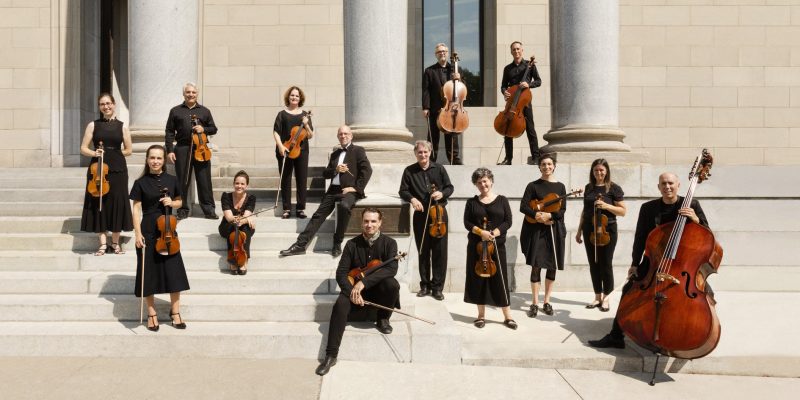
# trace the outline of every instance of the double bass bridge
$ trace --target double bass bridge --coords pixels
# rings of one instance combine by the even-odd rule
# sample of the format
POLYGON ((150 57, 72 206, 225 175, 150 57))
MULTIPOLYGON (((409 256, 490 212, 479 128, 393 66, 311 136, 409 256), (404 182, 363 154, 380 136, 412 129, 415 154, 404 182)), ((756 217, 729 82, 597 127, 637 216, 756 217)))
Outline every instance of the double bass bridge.
POLYGON ((656 278, 658 282, 665 282, 667 281, 673 284, 680 284, 680 280, 671 275, 667 273, 657 273, 656 278))

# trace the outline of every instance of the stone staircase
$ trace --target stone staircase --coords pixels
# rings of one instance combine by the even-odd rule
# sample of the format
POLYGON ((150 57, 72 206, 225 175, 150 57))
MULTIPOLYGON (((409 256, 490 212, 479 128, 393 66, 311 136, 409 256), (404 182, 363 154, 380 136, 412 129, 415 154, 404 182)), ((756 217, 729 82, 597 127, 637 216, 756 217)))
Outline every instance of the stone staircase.
MULTIPOLYGON (((180 222, 178 229, 191 289, 182 295, 182 314, 190 328, 182 332, 169 327, 167 295, 155 296, 162 329, 154 334, 139 324, 139 299, 132 295, 136 259, 129 233, 122 235, 127 254, 96 257, 97 235, 79 231, 85 176, 84 168, 63 168, 59 169, 0 170, 0 318, 0 356, 108 356, 131 357, 165 356, 184 357, 298 358, 315 359, 322 355, 332 305, 339 291, 333 275, 338 261, 327 253, 332 245, 333 220, 326 221, 305 256, 279 258, 278 251, 289 246, 309 220, 282 220, 269 213, 260 216, 251 248, 253 254, 248 276, 233 276, 226 273, 225 241, 216 233, 219 221, 191 218, 180 222)), ((452 347, 439 362, 460 362, 460 338, 442 305, 432 304, 417 310, 417 299, 406 290, 400 292, 404 311, 443 321, 434 327, 398 314, 393 317, 394 334, 383 336, 368 322, 355 322, 348 326, 341 352, 343 358, 374 361, 423 361, 430 356, 429 348, 452 347)), ((270 206, 274 201, 277 168, 249 167, 252 191, 261 199, 257 207, 270 206)), ((215 197, 231 186, 232 177, 241 167, 219 168, 219 177, 214 177, 215 197)), ((317 178, 309 178, 311 200, 320 198, 324 183, 317 178)), ((401 262, 400 282, 408 282, 409 264, 401 262)), ((130 166, 131 184, 142 167, 130 166)), ((408 247, 408 237, 397 237, 400 249, 408 247)), ((310 202, 306 212, 313 213, 319 204, 310 202)), ((320 170, 309 175, 320 176, 320 170)))

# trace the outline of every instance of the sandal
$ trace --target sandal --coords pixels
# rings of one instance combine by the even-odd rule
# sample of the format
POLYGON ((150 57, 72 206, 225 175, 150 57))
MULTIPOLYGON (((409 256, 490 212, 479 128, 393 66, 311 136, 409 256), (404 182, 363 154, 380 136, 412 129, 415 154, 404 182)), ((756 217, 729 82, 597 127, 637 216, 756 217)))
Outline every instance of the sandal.
POLYGON ((474 319, 473 325, 478 328, 483 328, 485 325, 485 319, 483 318, 479 318, 475 320, 474 319))
POLYGON ((170 316, 172 320, 172 326, 176 328, 177 329, 186 329, 186 325, 182 320, 180 313, 174 313, 170 312, 170 316), (172 317, 174 316, 178 316, 178 321, 181 321, 177 324, 174 319, 172 317))
POLYGON ((125 250, 122 249, 119 243, 112 243, 112 245, 111 246, 114 251, 114 254, 120 255, 121 254, 126 254, 125 250))
POLYGON ((157 314, 153 314, 155 315, 149 315, 148 317, 148 321, 149 323, 149 319, 152 318, 154 322, 153 326, 151 327, 148 323, 147 329, 151 331, 156 332, 159 330, 160 326, 158 323, 157 314))
POLYGON ((595 301, 591 303, 586 305, 585 308, 588 309, 592 309, 600 306, 601 304, 599 301, 595 300, 595 301))
POLYGON ((305 210, 297 210, 296 213, 296 217, 300 219, 304 219, 308 217, 307 216, 304 211, 305 210))
POLYGON ((516 322, 512 319, 506 319, 503 323, 505 326, 513 330, 516 330, 518 326, 516 322))
POLYGON ((284 219, 289 219, 291 214, 291 211, 289 210, 284 210, 282 215, 281 218, 284 219))
POLYGON ((610 309, 610 305, 608 301, 603 301, 603 304, 597 307, 602 312, 608 312, 610 309))
POLYGON ((105 255, 108 248, 109 247, 105 244, 101 244, 98 249, 94 254, 94 256, 101 256, 105 255))

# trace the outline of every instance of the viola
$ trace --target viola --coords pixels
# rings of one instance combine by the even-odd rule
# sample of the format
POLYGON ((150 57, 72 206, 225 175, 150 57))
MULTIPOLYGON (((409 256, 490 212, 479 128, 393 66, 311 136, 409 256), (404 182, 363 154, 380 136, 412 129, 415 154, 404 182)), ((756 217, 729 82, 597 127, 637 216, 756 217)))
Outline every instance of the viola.
MULTIPOLYGON (((103 201, 102 197, 109 193, 110 185, 107 179, 109 166, 104 161, 104 155, 102 152, 97 162, 92 163, 90 166, 90 171, 91 177, 87 185, 87 190, 90 195, 94 197, 99 197, 99 211, 102 211, 102 207, 103 201)), ((104 149, 102 141, 99 141, 97 149, 102 150, 104 149)))
MULTIPOLYGON (((437 119, 437 123, 440 129, 449 133, 462 133, 469 127, 469 118, 466 111, 462 105, 467 95, 467 88, 465 84, 457 79, 453 79, 446 82, 442 88, 445 105, 441 110, 437 119)), ((458 63, 459 59, 457 53, 453 52, 451 59, 454 65, 454 71, 458 72, 458 63)))
MULTIPOLYGON (((480 277, 484 278, 488 278, 492 276, 496 273, 496 265, 492 258, 495 251, 494 241, 490 241, 482 240, 477 246, 477 253, 479 256, 475 264, 474 269, 475 273, 480 277)), ((487 217, 483 217, 482 230, 488 230, 488 221, 487 217)))
MULTIPOLYGON (((157 253, 165 256, 170 255, 174 255, 180 251, 180 243, 178 239, 176 230, 177 222, 177 217, 171 214, 171 207, 164 207, 164 213, 157 218, 157 229, 160 233, 155 245, 155 249, 157 253)), ((168 197, 168 188, 161 188, 162 198, 168 197)))
MULTIPOLYGON (((575 189, 570 192, 560 196, 555 193, 549 193, 540 200, 536 199, 532 199, 529 203, 530 207, 535 211, 553 213, 558 212, 561 208, 561 201, 566 198, 572 196, 582 193, 584 189, 575 189)), ((534 217, 526 216, 525 219, 528 223, 536 224, 537 222, 534 217)))
MULTIPOLYGON (((292 128, 290 137, 287 141, 282 144, 286 147, 288 151, 288 157, 291 159, 295 159, 299 157, 301 153, 301 143, 306 139, 308 135, 308 131, 305 127, 301 121, 301 124, 297 126, 292 128)), ((312 114, 311 111, 303 111, 302 115, 310 118, 312 114)))
MULTIPOLYGON (((595 206, 593 220, 593 231, 589 237, 590 242, 597 247, 607 246, 610 242, 610 235, 607 231, 608 217, 602 213, 599 207, 595 206)), ((597 200, 601 199, 603 195, 599 194, 597 196, 597 200)))
MULTIPOLYGON (((714 307, 716 303, 712 292, 706 290, 706 280, 709 275, 717 272, 724 252, 709 229, 699 224, 687 223, 687 217, 678 214, 676 221, 659 225, 649 233, 646 243, 643 262, 650 266, 647 275, 621 298, 617 315, 620 327, 636 344, 659 354, 685 359, 700 358, 710 353, 716 346, 720 337, 721 327, 714 307)), ((689 190, 681 206, 689 207, 697 185, 707 179, 713 162, 711 155, 704 149, 701 156, 697 157, 691 170, 689 190)))
POLYGON ((357 267, 349 270, 347 280, 353 285, 379 269, 392 262, 402 260, 408 254, 404 252, 399 252, 396 256, 384 261, 377 259, 372 260, 366 265, 362 267, 357 267))
MULTIPOLYGON (((441 205, 437 202, 429 206, 429 212, 431 223, 429 224, 428 231, 430 235, 435 238, 440 238, 446 235, 447 231, 447 224, 444 220, 445 210, 444 206, 441 205)), ((431 184, 431 194, 437 190, 436 184, 431 184)))
POLYGON ((211 151, 208 145, 208 140, 207 136, 204 132, 198 133, 193 128, 199 125, 198 117, 194 114, 190 115, 192 128, 193 156, 196 161, 204 162, 211 160, 211 151))
MULTIPOLYGON (((498 113, 494 121, 494 128, 496 132, 502 136, 514 138, 520 137, 526 128, 526 123, 524 113, 524 109, 531 103, 532 97, 530 87, 522 88, 517 84, 507 89, 509 95, 504 110, 498 113)), ((521 81, 528 82, 530 73, 535 63, 535 57, 532 56, 521 81)))

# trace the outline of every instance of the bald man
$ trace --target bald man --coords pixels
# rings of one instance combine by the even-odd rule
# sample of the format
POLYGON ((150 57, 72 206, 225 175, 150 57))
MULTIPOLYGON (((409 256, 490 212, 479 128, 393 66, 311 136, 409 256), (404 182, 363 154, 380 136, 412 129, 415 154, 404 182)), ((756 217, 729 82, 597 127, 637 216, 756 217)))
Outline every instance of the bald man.
MULTIPOLYGON (((635 282, 647 276, 649 269, 649 265, 646 259, 643 259, 647 238, 650 232, 659 225, 675 221, 679 215, 683 215, 692 223, 698 223, 708 228, 708 221, 698 201, 694 198, 689 207, 681 207, 684 197, 678 195, 680 184, 678 177, 674 173, 666 172, 659 176, 658 188, 661 194, 661 198, 646 202, 641 206, 635 232, 632 256, 632 264, 628 271, 628 282, 622 287, 622 297, 626 294, 635 282)), ((625 348, 624 336, 616 316, 614 320, 611 332, 599 340, 589 340, 588 344, 593 347, 602 348, 625 348)))

